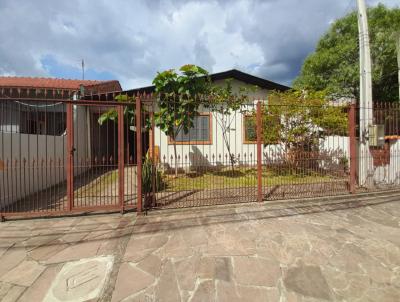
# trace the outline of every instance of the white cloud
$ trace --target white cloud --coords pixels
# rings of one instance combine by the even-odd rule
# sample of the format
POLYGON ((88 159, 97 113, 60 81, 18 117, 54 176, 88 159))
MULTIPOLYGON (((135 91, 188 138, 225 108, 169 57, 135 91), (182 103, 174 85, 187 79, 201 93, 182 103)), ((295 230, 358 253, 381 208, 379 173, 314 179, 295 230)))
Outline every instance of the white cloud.
MULTIPOLYGON (((142 1, 81 1, 77 0, 61 1, 44 0, 30 1, 2 0, 0 4, 0 35, 2 39, 0 46, 0 74, 45 75, 49 73, 40 61, 49 55, 62 65, 69 66, 76 66, 80 59, 84 57, 87 68, 102 72, 109 72, 121 81, 124 88, 149 85, 156 72, 190 63, 202 65, 211 71, 217 72, 235 67, 280 82, 289 83, 297 73, 304 58, 314 48, 319 36, 325 32, 332 20, 341 16, 354 6, 347 0, 328 1, 314 0, 251 0, 225 1, 221 0, 197 1, 172 0, 142 1)), ((393 6, 397 1, 387 0, 383 2, 393 6)), ((369 4, 374 4, 378 1, 371 0, 369 4)))

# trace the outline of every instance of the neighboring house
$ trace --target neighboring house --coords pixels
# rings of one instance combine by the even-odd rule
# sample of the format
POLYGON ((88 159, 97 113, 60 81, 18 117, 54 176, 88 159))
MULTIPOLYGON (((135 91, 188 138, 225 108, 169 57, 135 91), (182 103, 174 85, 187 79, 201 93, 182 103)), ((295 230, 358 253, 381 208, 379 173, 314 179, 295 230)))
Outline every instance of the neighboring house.
MULTIPOLYGON (((35 192, 49 187, 65 180, 65 172, 61 170, 56 178, 49 166, 64 165, 66 156, 66 106, 56 100, 66 99, 77 100, 79 95, 83 90, 87 93, 100 93, 112 91, 118 92, 122 90, 118 81, 101 81, 46 78, 16 77, 0 77, 0 186, 0 205, 5 205, 26 195, 26 188, 29 181, 29 192, 35 192), (11 168, 12 174, 4 172, 7 167, 11 168), (23 166, 29 168, 21 170, 23 166), (47 102, 43 99, 52 100, 47 102)), ((90 123, 93 115, 88 107, 76 106, 74 114, 74 124, 76 136, 74 146, 81 157, 86 158, 93 152, 91 148, 93 138, 89 136, 90 123)), ((81 173, 80 169, 76 169, 75 174, 81 173)))

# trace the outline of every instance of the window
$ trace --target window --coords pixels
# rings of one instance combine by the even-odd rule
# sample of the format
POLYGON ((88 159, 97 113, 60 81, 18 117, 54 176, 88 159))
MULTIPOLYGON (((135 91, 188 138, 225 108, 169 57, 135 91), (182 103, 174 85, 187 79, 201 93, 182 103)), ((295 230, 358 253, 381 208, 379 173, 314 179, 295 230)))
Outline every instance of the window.
POLYGON ((188 133, 184 133, 182 129, 176 136, 175 141, 180 144, 212 144, 211 133, 211 118, 210 114, 206 113, 195 117, 193 121, 194 126, 189 129, 188 133))
POLYGON ((243 125, 244 139, 244 143, 252 144, 257 142, 256 121, 256 117, 253 115, 244 115, 243 120, 243 125))
POLYGON ((59 136, 65 132, 66 126, 66 116, 65 112, 54 112, 32 111, 22 111, 20 116, 21 120, 21 128, 20 132, 27 134, 52 135, 59 136))

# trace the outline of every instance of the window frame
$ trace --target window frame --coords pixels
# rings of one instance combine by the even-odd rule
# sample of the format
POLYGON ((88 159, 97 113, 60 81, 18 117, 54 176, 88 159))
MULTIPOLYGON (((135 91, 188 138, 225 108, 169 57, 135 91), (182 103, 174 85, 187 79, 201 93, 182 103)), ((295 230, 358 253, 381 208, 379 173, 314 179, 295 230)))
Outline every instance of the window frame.
MULTIPOLYGON (((242 128, 243 136, 243 144, 257 144, 257 137, 253 142, 252 140, 248 140, 246 136, 246 118, 251 117, 257 118, 253 115, 248 113, 244 113, 246 114, 243 114, 242 128)), ((254 130, 257 131, 257 129, 254 130)))
POLYGON ((168 145, 174 145, 172 144, 181 145, 212 145, 213 140, 212 118, 212 113, 210 112, 202 112, 197 115, 198 116, 208 116, 209 118, 209 140, 203 140, 205 141, 200 140, 190 141, 174 141, 169 135, 168 138, 168 145))

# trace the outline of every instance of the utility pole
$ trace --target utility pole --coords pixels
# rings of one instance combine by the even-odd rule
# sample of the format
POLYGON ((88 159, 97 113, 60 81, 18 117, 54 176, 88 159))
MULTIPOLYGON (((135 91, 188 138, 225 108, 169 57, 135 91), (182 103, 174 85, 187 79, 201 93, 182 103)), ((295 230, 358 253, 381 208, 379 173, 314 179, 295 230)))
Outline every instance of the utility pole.
POLYGON ((360 131, 359 154, 359 186, 369 186, 373 184, 373 175, 374 171, 373 162, 369 146, 369 127, 373 122, 372 86, 371 69, 371 60, 369 40, 369 36, 367 14, 365 0, 357 0, 358 12, 359 43, 360 61, 360 100, 359 104, 360 108, 360 125, 359 129, 360 131))
POLYGON ((396 41, 397 55, 398 72, 398 77, 399 93, 399 102, 400 100, 400 32, 397 32, 395 36, 396 41))
POLYGON ((85 71, 84 60, 83 58, 81 62, 82 70, 82 80, 86 79, 85 78, 85 71))

